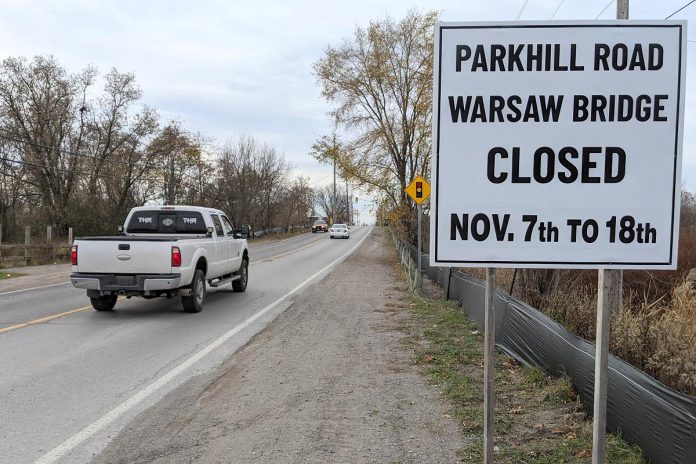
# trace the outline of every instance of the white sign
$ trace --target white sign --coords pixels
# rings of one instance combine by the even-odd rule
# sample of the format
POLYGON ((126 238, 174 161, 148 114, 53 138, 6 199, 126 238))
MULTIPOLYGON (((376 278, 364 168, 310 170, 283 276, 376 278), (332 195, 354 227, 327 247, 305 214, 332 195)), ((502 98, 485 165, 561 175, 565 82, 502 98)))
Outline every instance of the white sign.
POLYGON ((574 22, 437 23, 435 30, 431 235, 431 264, 435 266, 664 269, 676 269, 680 193, 686 54, 686 21, 580 21, 574 22))

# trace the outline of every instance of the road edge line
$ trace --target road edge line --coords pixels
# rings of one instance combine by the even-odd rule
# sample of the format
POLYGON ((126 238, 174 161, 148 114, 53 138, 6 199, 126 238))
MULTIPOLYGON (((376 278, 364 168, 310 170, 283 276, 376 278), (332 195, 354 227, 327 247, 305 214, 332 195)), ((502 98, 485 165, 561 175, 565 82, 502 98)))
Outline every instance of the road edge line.
POLYGON ((61 285, 65 285, 70 283, 70 281, 66 281, 66 282, 57 283, 48 285, 23 289, 16 290, 5 292, 0 293, 0 296, 2 296, 16 293, 47 288, 61 285))

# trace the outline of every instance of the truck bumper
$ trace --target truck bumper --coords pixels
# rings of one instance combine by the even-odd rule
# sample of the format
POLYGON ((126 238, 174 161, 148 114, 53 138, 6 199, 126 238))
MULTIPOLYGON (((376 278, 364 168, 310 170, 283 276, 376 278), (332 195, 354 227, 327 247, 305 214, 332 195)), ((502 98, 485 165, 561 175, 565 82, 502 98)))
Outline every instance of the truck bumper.
POLYGON ((71 282, 74 287, 99 292, 102 294, 146 294, 153 291, 162 291, 179 289, 181 281, 181 275, 177 274, 163 275, 129 275, 107 274, 83 274, 78 273, 70 275, 71 282))

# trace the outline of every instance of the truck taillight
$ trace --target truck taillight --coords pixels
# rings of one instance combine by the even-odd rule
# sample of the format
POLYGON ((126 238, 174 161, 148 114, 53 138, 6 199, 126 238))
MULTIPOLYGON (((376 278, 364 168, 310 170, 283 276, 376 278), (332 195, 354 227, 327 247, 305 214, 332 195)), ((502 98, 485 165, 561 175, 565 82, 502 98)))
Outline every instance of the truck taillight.
POLYGON ((78 264, 78 260, 77 253, 78 247, 76 246, 72 246, 71 251, 71 263, 74 267, 75 266, 78 264))
POLYGON ((182 262, 181 253, 179 248, 177 247, 172 247, 171 252, 171 266, 174 267, 180 267, 182 262))

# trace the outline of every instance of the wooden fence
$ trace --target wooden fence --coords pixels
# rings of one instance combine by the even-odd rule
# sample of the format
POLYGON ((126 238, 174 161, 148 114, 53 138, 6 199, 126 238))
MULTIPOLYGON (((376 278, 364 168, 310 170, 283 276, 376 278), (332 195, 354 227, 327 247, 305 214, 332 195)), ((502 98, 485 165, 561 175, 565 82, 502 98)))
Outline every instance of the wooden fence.
POLYGON ((47 226, 45 235, 39 239, 35 237, 32 243, 32 233, 30 225, 25 227, 25 232, 24 243, 18 244, 3 244, 2 229, 0 225, 0 267, 9 267, 22 266, 36 264, 49 264, 68 261, 70 256, 70 250, 73 239, 73 229, 69 228, 67 240, 54 240, 53 229, 51 226, 47 226))

